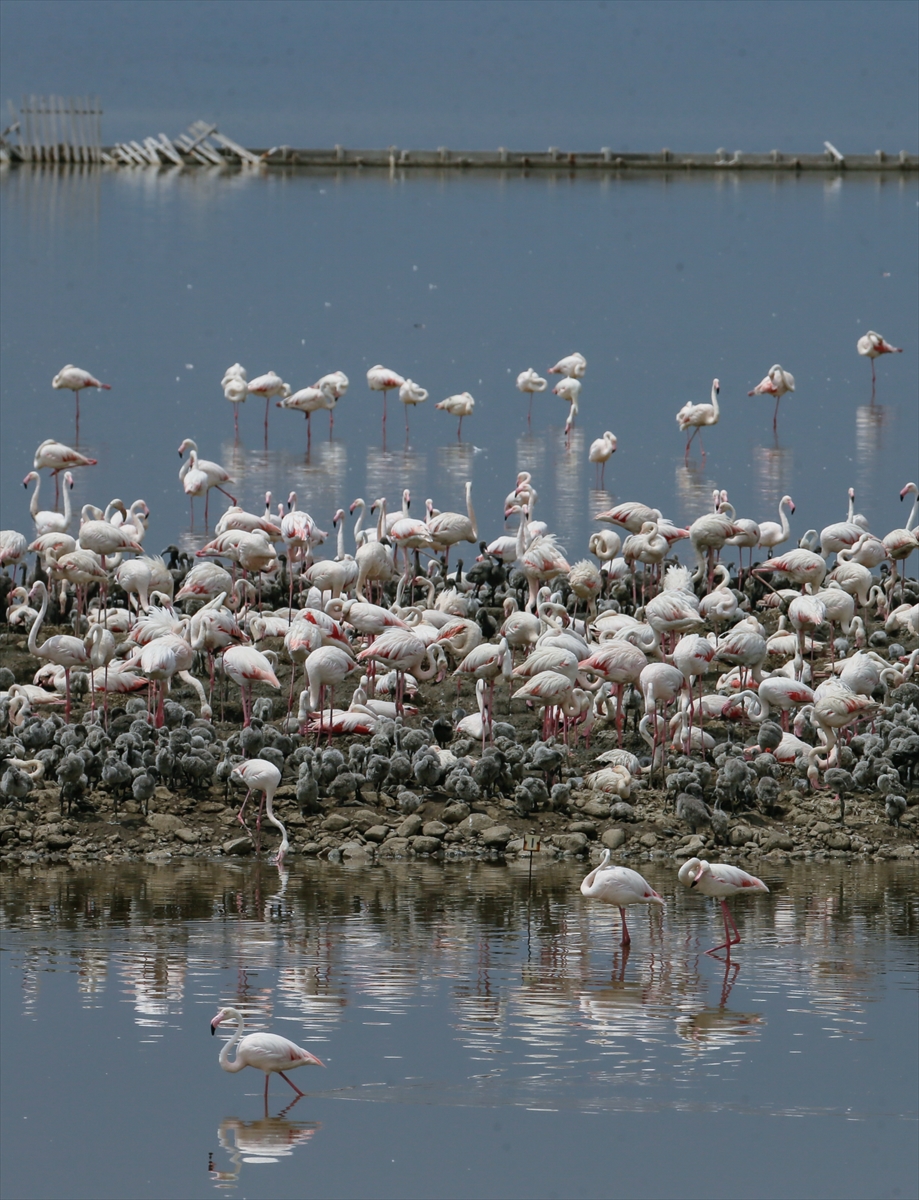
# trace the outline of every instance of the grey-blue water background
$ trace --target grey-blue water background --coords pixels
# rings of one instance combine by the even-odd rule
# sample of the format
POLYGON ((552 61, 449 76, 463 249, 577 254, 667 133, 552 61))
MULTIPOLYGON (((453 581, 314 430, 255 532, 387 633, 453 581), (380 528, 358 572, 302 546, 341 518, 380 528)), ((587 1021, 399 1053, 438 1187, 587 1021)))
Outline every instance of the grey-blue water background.
POLYGON ((2 175, 2 520, 5 527, 28 529, 28 507, 21 481, 42 438, 74 439, 73 400, 49 387, 51 375, 67 361, 86 366, 112 385, 111 393, 83 393, 80 443, 100 464, 77 473, 75 504, 144 497, 153 512, 147 544, 155 553, 189 526, 175 448, 186 435, 231 471, 242 503, 260 511, 266 489, 282 500, 292 488, 323 527, 357 495, 397 502, 404 485, 443 508, 462 507, 462 481, 471 477, 483 535, 501 532, 501 504, 519 468, 535 471, 541 511, 575 559, 585 552, 593 514, 614 498, 641 500, 686 523, 710 507, 713 486, 727 488, 739 515, 772 520, 783 492, 796 500, 795 535, 843 518, 849 485, 876 534, 900 525, 907 515, 896 494, 917 472, 917 197, 916 178, 675 177, 595 178, 269 172, 264 175, 166 169, 74 172, 13 168, 2 175), (263 451, 263 402, 250 398, 241 415, 241 443, 234 447, 232 412, 218 384, 226 366, 239 359, 253 375, 273 368, 297 389, 340 367, 352 383, 337 409, 333 442, 324 415, 316 418, 309 461, 303 417, 271 408, 268 454, 263 451), (589 360, 575 436, 566 451, 561 428, 568 406, 548 392, 535 399, 532 431, 513 380, 527 365, 542 369, 576 348, 589 360), (431 399, 413 412, 408 450, 399 403, 390 398, 387 452, 381 449, 381 400, 365 386, 365 370, 380 361, 429 388, 431 399), (722 421, 704 434, 705 462, 695 445, 687 468, 674 415, 687 399, 706 402, 714 375, 721 379, 722 421), (783 400, 777 441, 772 437, 772 401, 745 395, 775 361, 795 373, 798 390, 783 400), (871 403, 870 364, 855 353, 855 340, 872 327, 906 350, 879 361, 876 403, 871 403), (599 494, 586 446, 608 428, 620 444, 599 494), (432 407, 437 399, 465 389, 478 401, 458 444, 455 421, 432 407))
POLYGON ((205 1197, 221 1190, 239 1197, 907 1197, 917 1193, 917 908, 914 870, 885 864, 762 865, 771 894, 735 904, 742 940, 731 968, 702 954, 721 925, 717 907, 680 888, 669 864, 643 867, 667 900, 666 913, 634 913, 632 952, 624 959, 612 911, 578 895, 579 865, 537 866, 529 893, 526 866, 424 864, 356 869, 296 862, 283 882, 274 868, 188 862, 160 867, 30 868, 2 880, 3 1190, 7 1197, 205 1197), (327 1065, 294 1075, 308 1095, 289 1108, 293 1093, 275 1077, 265 1113, 260 1073, 222 1074, 207 1022, 224 1003, 239 1004, 254 1028, 270 1028, 310 1047, 327 1065))

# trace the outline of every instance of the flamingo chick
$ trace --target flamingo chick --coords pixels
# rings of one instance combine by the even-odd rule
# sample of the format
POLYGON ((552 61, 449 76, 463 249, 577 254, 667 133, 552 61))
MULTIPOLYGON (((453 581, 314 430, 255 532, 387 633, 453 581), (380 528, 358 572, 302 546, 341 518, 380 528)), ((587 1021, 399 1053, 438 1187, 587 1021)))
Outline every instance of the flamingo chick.
POLYGON ((580 891, 584 896, 617 906, 622 920, 622 946, 629 946, 631 941, 626 922, 626 907, 635 904, 656 904, 664 907, 664 900, 639 873, 621 866, 609 866, 610 852, 607 848, 600 864, 585 877, 580 886, 580 891))

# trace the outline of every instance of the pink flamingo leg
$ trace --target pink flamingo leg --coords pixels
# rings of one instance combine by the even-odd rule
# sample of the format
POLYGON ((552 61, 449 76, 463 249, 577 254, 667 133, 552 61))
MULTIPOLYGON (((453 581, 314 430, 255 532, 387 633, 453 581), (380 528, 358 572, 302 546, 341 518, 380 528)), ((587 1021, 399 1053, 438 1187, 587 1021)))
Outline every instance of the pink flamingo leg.
MULTIPOLYGON (((243 814, 247 803, 251 794, 251 788, 247 792, 242 805, 237 816, 237 818, 241 823, 247 834, 254 843, 251 832, 245 822, 243 814)), ((266 1077, 266 1085, 267 1083, 267 1075, 266 1077)))
POLYGON ((630 945, 631 941, 630 935, 627 928, 626 917, 626 909, 620 906, 619 910, 622 922, 622 934, 621 945, 626 946, 630 945))
POLYGON ((730 958, 730 952, 731 946, 739 943, 741 939, 732 915, 727 905, 726 900, 722 899, 720 902, 724 920, 726 943, 713 947, 705 953, 711 955, 724 948, 727 952, 727 958, 730 958), (733 930, 733 937, 730 935, 733 930))
POLYGON ((282 1071, 276 1072, 290 1085, 300 1098, 306 1094, 299 1089, 287 1075, 282 1071))

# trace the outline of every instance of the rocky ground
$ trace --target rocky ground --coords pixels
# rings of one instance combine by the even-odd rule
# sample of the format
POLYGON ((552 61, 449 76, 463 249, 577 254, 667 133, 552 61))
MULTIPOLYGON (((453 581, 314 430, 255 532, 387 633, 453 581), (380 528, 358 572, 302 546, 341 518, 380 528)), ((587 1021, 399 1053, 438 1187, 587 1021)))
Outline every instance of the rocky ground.
MULTIPOLYGON (((372 862, 378 859, 419 857, 512 859, 529 853, 523 837, 535 834, 541 855, 596 861, 606 846, 618 861, 635 865, 655 858, 679 861, 693 855, 755 867, 757 860, 919 859, 919 791, 907 791, 908 808, 897 827, 886 819, 882 794, 848 794, 843 817, 839 798, 824 791, 805 791, 793 767, 782 769, 777 798, 768 806, 739 806, 719 839, 709 827, 692 833, 674 813, 674 793, 644 784, 630 796, 630 814, 602 795, 578 786, 593 767, 595 755, 616 745, 614 730, 598 729, 588 751, 581 743, 559 775, 572 784, 570 795, 557 809, 520 815, 514 799, 499 794, 466 804, 443 792, 414 788, 422 803, 408 816, 395 795, 365 787, 349 804, 321 795, 314 811, 302 812, 296 798, 296 767, 286 772, 274 808, 290 832, 290 861, 299 856, 372 862)), ((58 785, 43 783, 23 800, 0 809, 0 863, 164 861, 171 857, 252 856, 254 848, 236 818, 243 793, 223 786, 157 787, 146 814, 136 800, 117 797, 98 785, 62 814, 58 785)), ((0 661, 21 681, 30 680, 35 667, 22 635, 6 632, 0 643, 0 661)), ((428 717, 449 714, 456 702, 455 683, 448 681, 438 687, 426 685, 417 704, 428 717)), ((538 721, 515 702, 512 720, 520 744, 532 742, 538 721)), ((707 727, 718 740, 755 741, 755 730, 712 724, 707 727)), ((213 725, 218 738, 225 739, 239 729, 238 700, 225 708, 225 722, 213 725)), ((112 736, 132 720, 122 701, 111 703, 112 736)), ((279 834, 267 822, 262 828, 262 854, 275 850, 279 834)), ((632 731, 625 745, 638 755, 648 749, 632 731)), ((350 738, 335 738, 335 745, 347 755, 350 738)), ((196 708, 192 694, 175 698, 196 708)), ((74 721, 84 709, 77 704, 74 721)))

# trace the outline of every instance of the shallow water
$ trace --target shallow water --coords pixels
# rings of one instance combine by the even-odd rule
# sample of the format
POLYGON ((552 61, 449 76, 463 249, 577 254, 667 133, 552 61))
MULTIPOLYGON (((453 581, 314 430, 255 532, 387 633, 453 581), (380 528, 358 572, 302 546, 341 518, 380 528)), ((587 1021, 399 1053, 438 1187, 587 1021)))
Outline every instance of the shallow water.
POLYGON ((576 864, 527 867, 413 864, 360 869, 299 862, 282 881, 271 867, 191 863, 84 870, 36 869, 4 875, 2 960, 4 1193, 16 1197, 199 1197, 221 1189, 238 1196, 748 1196, 907 1197, 917 1190, 917 981, 915 871, 886 864, 762 867, 771 892, 735 906, 742 939, 731 967, 704 954, 720 928, 718 910, 675 885, 672 867, 648 863, 645 874, 669 901, 665 915, 632 912, 633 946, 624 956, 613 914, 580 898, 576 864), (253 1027, 269 1027, 314 1050, 328 1066, 293 1076, 309 1094, 295 1103, 283 1080, 273 1080, 265 1113, 261 1075, 221 1073, 207 1024, 221 1003, 243 1007, 253 1027))
MULTIPOLYGON (((442 509, 463 509, 463 482, 471 477, 482 535, 500 534, 502 502, 520 469, 533 470, 540 496, 536 515, 548 521, 574 560, 585 553, 593 515, 616 499, 644 501, 687 524, 710 507, 713 487, 727 488, 739 515, 773 521, 783 492, 796 500, 793 536, 843 518, 849 485, 875 533, 902 525, 908 513, 896 494, 917 473, 919 358, 916 353, 919 183, 915 177, 814 178, 762 177, 535 178, 423 174, 182 171, 54 172, 28 168, 0 172, 3 262, 0 439, 2 526, 29 530, 28 496, 19 485, 44 437, 74 441, 73 397, 51 390, 50 378, 66 361, 82 364, 113 385, 111 392, 82 394, 80 443, 100 464, 77 473, 74 504, 143 497, 153 510, 147 549, 204 542, 200 501, 192 533, 175 449, 186 435, 230 470, 240 502, 261 512, 266 489, 284 501, 292 488, 323 528, 358 495, 398 502, 404 485, 413 490, 413 514, 429 495, 442 509), (253 376, 274 368, 296 389, 339 367, 352 382, 337 410, 332 441, 325 415, 315 417, 310 456, 302 417, 272 407, 266 451, 262 426, 265 405, 251 397, 240 414, 241 440, 234 446, 232 412, 218 384, 227 365, 239 359, 253 376), (513 380, 527 365, 542 370, 576 348, 589 360, 574 437, 566 449, 562 429, 568 406, 548 392, 535 398, 532 424, 513 380), (366 387, 365 371, 380 361, 428 387, 431 399, 412 413, 408 445, 399 401, 391 396, 385 451, 381 435, 381 399, 366 387), (687 464, 674 416, 685 401, 706 402, 714 375, 721 379, 722 418, 687 464), (772 435, 772 401, 745 395, 777 360, 794 373, 798 390, 783 401, 777 438, 772 435), (880 361, 873 404, 870 364, 855 353, 855 340, 871 327, 907 350, 880 361), (468 388, 478 403, 458 442, 455 420, 433 410, 435 401, 468 388), (600 489, 586 447, 607 428, 620 444, 600 489)), ((211 524, 227 502, 214 492, 211 524)), ((45 482, 42 507, 54 498, 45 482)))

